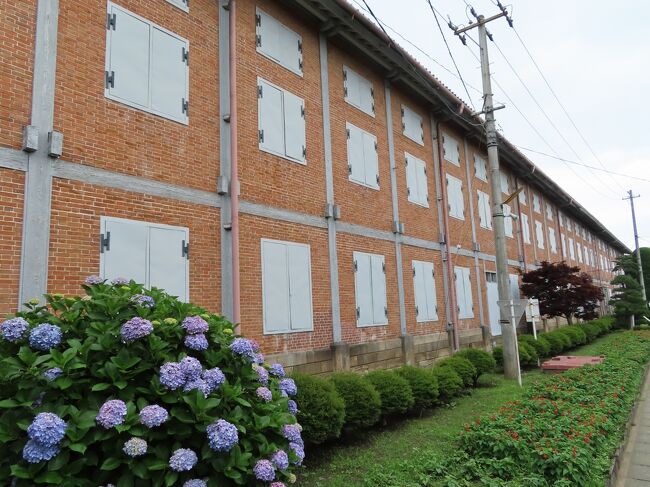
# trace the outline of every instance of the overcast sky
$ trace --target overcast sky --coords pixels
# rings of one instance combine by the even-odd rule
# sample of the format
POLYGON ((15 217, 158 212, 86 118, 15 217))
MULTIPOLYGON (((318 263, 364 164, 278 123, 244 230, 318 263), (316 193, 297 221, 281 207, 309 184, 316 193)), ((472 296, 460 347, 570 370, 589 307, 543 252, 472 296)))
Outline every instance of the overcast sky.
MULTIPOLYGON (((515 27, 556 94, 597 157, 591 152, 553 97, 516 35, 503 18, 488 24, 496 43, 488 43, 495 99, 507 107, 496 112, 497 121, 504 135, 516 145, 594 166, 650 180, 650 127, 646 121, 650 107, 650 69, 647 64, 650 52, 650 38, 647 34, 647 21, 650 17, 650 2, 643 0, 628 0, 614 4, 603 0, 549 0, 545 1, 503 0, 507 6, 511 3, 515 27), (505 61, 497 48, 501 50, 545 112, 545 116, 505 61), (542 136, 536 134, 517 107, 542 136)), ((642 197, 635 200, 640 246, 650 246, 650 183, 626 177, 612 176, 523 150, 525 154, 632 249, 634 244, 629 201, 622 200, 629 188, 642 197)), ((387 27, 387 32, 426 66, 445 84, 466 101, 468 97, 457 75, 426 0, 366 0, 377 17, 417 47, 413 46, 387 27)), ((481 88, 480 65, 472 52, 478 56, 478 47, 468 38, 468 47, 463 46, 446 25, 448 14, 456 25, 467 24, 469 12, 463 0, 431 0, 434 7, 445 16, 441 24, 475 107, 481 108, 481 88)), ((479 13, 489 16, 499 11, 491 0, 467 0, 479 13)), ((349 0, 359 8, 363 0, 349 0)), ((475 28, 470 35, 477 40, 475 28)))

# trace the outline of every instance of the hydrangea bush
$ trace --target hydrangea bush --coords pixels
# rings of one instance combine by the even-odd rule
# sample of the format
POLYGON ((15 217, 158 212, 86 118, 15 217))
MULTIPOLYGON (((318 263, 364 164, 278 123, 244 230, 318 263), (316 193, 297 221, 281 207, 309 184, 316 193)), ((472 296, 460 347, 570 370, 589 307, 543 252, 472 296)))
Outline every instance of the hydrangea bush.
POLYGON ((295 470, 305 456, 300 424, 296 423, 295 383, 286 377, 280 364, 265 364, 256 341, 235 336, 231 322, 155 289, 147 290, 135 282, 119 279, 109 282, 91 276, 83 286, 86 296, 46 295, 47 305, 41 306, 36 299, 26 304, 26 311, 0 323, 0 485, 30 486, 48 484, 80 487, 153 485, 158 486, 188 486, 269 485, 283 487, 295 481, 295 470))

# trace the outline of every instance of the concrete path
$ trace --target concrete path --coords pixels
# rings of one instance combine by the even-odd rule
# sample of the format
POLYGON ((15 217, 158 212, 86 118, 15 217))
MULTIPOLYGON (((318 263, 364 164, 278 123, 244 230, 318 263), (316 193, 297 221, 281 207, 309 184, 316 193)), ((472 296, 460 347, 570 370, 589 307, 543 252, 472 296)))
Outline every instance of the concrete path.
POLYGON ((650 374, 647 374, 640 394, 638 407, 632 421, 632 425, 628 439, 622 458, 615 487, 650 487, 650 374))

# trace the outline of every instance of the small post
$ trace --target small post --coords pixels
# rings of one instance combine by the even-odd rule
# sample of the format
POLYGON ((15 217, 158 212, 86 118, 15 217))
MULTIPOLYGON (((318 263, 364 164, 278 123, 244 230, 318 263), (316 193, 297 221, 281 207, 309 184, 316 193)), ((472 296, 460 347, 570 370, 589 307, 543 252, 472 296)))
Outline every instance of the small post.
POLYGON ((516 323, 517 321, 515 315, 514 300, 510 299, 509 302, 509 306, 510 322, 512 326, 512 334, 514 338, 515 348, 516 358, 517 356, 516 365, 516 378, 519 386, 522 386, 522 382, 520 362, 518 358, 519 356, 518 343, 517 336, 516 323))

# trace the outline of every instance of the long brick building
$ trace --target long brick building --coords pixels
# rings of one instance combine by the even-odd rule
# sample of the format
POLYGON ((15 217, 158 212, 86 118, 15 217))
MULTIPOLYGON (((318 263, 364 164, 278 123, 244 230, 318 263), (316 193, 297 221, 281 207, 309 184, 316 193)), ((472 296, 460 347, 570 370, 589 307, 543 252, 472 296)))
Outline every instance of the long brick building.
MULTIPOLYGON (((46 292, 75 293, 86 276, 129 277, 231 317, 240 303, 241 331, 290 366, 317 373, 343 368, 389 367, 404 362, 425 364, 449 352, 456 340, 463 346, 486 344, 499 335, 494 248, 484 134, 480 119, 438 80, 343 0, 238 0, 232 10, 227 0, 0 0, 0 112, 0 314, 12 313, 22 302, 46 292), (234 192, 232 157, 236 155, 239 192, 234 192)), ((583 268, 604 288, 612 277, 612 260, 627 249, 615 236, 505 139, 499 139, 503 200, 518 188, 524 189, 506 210, 507 244, 513 296, 518 296, 518 270, 534 268, 541 260, 565 261, 583 268)))

